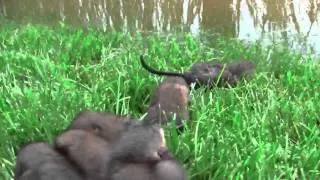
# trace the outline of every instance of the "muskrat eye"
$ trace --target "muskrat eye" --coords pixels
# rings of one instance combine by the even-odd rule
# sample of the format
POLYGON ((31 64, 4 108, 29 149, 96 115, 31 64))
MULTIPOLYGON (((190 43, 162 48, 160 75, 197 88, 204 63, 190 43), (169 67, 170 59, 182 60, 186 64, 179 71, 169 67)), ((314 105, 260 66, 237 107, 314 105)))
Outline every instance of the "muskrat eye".
POLYGON ((99 132, 103 129, 101 127, 95 124, 94 124, 90 127, 94 130, 92 131, 99 132))
POLYGON ((201 71, 204 71, 202 72, 206 74, 210 73, 210 69, 209 68, 205 68, 201 71))

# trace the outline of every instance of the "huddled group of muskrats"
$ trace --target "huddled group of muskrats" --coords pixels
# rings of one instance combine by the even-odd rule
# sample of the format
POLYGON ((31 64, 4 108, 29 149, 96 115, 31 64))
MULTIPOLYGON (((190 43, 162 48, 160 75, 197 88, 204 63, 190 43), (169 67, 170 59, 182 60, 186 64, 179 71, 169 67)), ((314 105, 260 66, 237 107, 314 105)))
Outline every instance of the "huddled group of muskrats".
POLYGON ((173 156, 166 146, 164 131, 162 127, 170 120, 176 121, 176 128, 179 133, 183 133, 184 125, 189 118, 188 104, 189 100, 189 93, 192 83, 194 88, 204 86, 209 88, 218 86, 233 87, 245 77, 249 77, 253 72, 255 67, 252 62, 245 60, 239 60, 229 64, 224 64, 214 60, 194 64, 189 71, 182 73, 160 71, 148 66, 141 54, 140 59, 142 66, 150 72, 155 74, 168 76, 156 89, 152 98, 148 109, 145 116, 140 121, 133 119, 128 116, 120 116, 110 113, 105 112, 83 111, 77 114, 67 129, 55 138, 53 146, 46 142, 33 142, 23 146, 18 152, 14 172, 14 180, 52 180, 56 179, 61 180, 184 180, 188 179, 188 175, 187 171, 173 156))

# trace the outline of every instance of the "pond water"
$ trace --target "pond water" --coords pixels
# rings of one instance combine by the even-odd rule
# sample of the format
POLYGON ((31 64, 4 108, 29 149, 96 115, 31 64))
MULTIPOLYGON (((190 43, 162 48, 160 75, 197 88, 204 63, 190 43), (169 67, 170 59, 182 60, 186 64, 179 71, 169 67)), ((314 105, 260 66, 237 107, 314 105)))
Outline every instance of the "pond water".
POLYGON ((289 42, 292 47, 304 53, 310 52, 316 55, 320 55, 320 27, 319 20, 320 0, 0 0, 0 16, 4 16, 9 19, 20 20, 31 17, 34 22, 51 23, 56 22, 62 19, 69 23, 73 24, 103 28, 105 30, 121 30, 133 32, 138 31, 160 31, 164 32, 177 31, 188 31, 196 35, 202 31, 209 30, 213 30, 224 35, 244 39, 249 41, 261 39, 267 42, 273 42, 274 40, 283 39, 289 42))

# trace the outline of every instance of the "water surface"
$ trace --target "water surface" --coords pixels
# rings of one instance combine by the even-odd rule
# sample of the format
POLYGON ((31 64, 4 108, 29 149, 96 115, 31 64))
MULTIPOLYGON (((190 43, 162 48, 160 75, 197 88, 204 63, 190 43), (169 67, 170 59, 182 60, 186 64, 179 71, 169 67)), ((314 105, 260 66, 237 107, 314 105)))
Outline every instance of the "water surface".
POLYGON ((93 26, 101 28, 105 30, 118 30, 134 32, 139 31, 160 31, 164 32, 181 31, 187 31, 197 35, 200 31, 213 30, 224 35, 241 39, 250 40, 264 39, 267 43, 281 38, 288 41, 291 46, 303 52, 313 52, 320 55, 320 33, 319 14, 320 0, 174 0, 69 0, 0 0, 0 15, 10 19, 19 20, 31 17, 34 22, 51 23, 55 23, 60 20, 64 20, 69 23, 86 26, 93 26), (299 41, 293 38, 299 35, 299 41))

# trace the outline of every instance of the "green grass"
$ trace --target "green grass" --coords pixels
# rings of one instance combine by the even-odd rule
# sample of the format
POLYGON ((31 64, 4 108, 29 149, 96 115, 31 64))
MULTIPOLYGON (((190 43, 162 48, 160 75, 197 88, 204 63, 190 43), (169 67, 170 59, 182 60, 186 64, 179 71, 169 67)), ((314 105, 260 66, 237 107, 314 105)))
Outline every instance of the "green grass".
POLYGON ((194 37, 186 33, 163 35, 154 33, 146 35, 140 34, 128 34, 120 32, 101 32, 97 30, 90 30, 73 29, 62 24, 51 27, 40 25, 19 25, 11 22, 1 23, 0 30, 0 147, 0 179, 11 179, 16 151, 24 144, 32 141, 45 140, 52 142, 57 134, 66 128, 76 113, 83 109, 113 112, 120 115, 129 114, 138 119, 146 111, 151 94, 162 78, 150 74, 143 70, 138 59, 141 52, 148 56, 149 63, 158 68, 183 71, 196 62, 213 58, 219 58, 227 62, 237 58, 249 58, 257 64, 257 72, 253 79, 232 89, 218 88, 208 91, 201 89, 193 91, 190 109, 192 115, 189 130, 178 138, 173 130, 168 128, 167 133, 168 145, 179 161, 184 163, 189 172, 191 179, 286 179, 298 177, 298 179, 316 179, 320 177, 320 128, 316 124, 320 116, 320 65, 309 57, 290 52, 286 47, 281 45, 264 47, 258 42, 251 45, 247 45, 237 40, 225 38, 215 34, 203 34, 199 37, 194 37))

